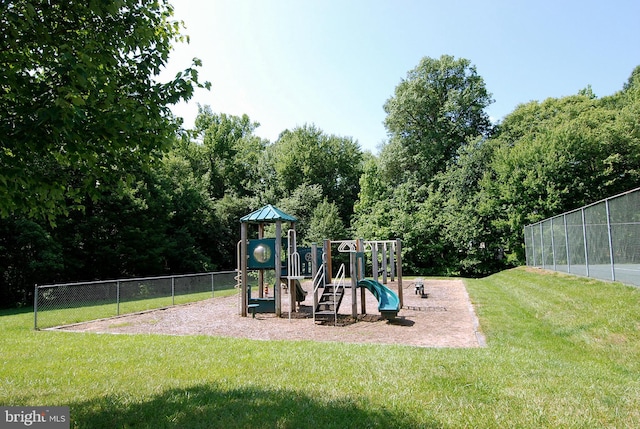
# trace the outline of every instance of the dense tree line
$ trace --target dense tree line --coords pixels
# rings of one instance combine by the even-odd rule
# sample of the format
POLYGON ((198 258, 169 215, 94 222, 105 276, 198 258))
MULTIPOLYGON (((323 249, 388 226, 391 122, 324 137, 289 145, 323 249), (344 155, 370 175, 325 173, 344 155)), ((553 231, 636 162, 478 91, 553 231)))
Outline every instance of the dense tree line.
POLYGON ((486 110, 493 99, 471 61, 447 56, 423 59, 392 92, 384 107, 389 138, 377 155, 362 151, 354 138, 331 135, 311 124, 283 131, 274 143, 255 136, 259 125, 247 116, 227 115, 201 105, 193 130, 181 130, 167 107, 181 99, 188 99, 197 84, 197 63, 166 84, 156 81, 173 43, 182 40, 179 23, 171 21, 171 6, 164 2, 123 1, 121 8, 90 2, 87 6, 18 0, 4 5, 0 20, 12 36, 1 39, 0 62, 0 123, 4 137, 0 154, 0 307, 30 303, 34 283, 89 280, 234 268, 240 217, 268 202, 299 218, 299 242, 307 244, 329 238, 403 239, 407 274, 483 275, 523 261, 522 227, 526 224, 640 185, 640 66, 617 93, 598 99, 588 87, 576 95, 520 105, 497 126, 490 123, 486 110))
POLYGON ((524 261, 522 229, 525 225, 640 186, 640 67, 636 68, 622 90, 610 96, 597 98, 589 87, 572 96, 530 102, 519 106, 498 125, 488 127, 484 110, 491 100, 475 70, 467 61, 444 56, 438 60, 426 59, 402 81, 386 105, 390 140, 382 149, 379 157, 367 161, 361 181, 361 191, 352 226, 357 235, 378 238, 403 237, 407 253, 405 260, 408 271, 435 274, 483 275, 524 261), (424 100, 429 109, 421 111, 415 107, 416 100, 424 100))

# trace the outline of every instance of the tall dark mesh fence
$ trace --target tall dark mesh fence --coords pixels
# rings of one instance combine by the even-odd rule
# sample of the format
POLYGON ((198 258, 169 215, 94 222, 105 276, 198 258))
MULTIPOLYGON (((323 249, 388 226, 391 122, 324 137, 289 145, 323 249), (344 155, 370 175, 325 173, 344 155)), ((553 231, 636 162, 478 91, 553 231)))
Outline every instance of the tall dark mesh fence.
POLYGON ((640 188, 639 188, 572 211, 524 227, 525 252, 528 265, 585 276, 614 281, 640 286, 640 188))

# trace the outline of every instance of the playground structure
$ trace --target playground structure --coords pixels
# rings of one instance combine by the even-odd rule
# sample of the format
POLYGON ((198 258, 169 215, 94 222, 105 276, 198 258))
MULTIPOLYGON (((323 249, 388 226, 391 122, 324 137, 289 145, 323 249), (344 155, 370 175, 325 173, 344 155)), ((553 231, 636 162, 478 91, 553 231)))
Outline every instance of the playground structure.
POLYGON ((239 314, 245 318, 250 313, 255 317, 255 313, 275 313, 278 318, 282 316, 282 288, 289 292, 289 318, 296 308, 296 304, 305 300, 308 291, 303 290, 300 280, 312 279, 314 320, 337 320, 338 310, 347 289, 351 289, 352 317, 358 319, 358 289, 360 289, 360 313, 366 315, 365 289, 369 290, 379 302, 378 310, 385 319, 394 319, 402 306, 401 240, 376 241, 354 240, 336 241, 324 240, 322 251, 314 244, 309 248, 297 247, 295 225, 297 219, 271 205, 267 205, 241 218, 241 239, 238 246, 237 286, 240 290, 239 305, 239 314), (346 266, 341 264, 334 282, 331 255, 333 245, 338 245, 338 253, 349 253, 349 268, 350 284, 346 283, 346 266), (258 271, 258 297, 252 298, 247 276, 251 270, 258 271), (272 298, 266 295, 265 270, 273 270, 275 277, 272 298), (373 279, 365 279, 365 253, 371 253, 373 279), (289 224, 286 253, 283 259, 283 226, 285 222, 289 224), (265 235, 265 224, 275 224, 275 237, 266 239, 265 235), (392 282, 397 277, 398 290, 397 294, 385 286, 390 276, 392 282), (252 223, 258 227, 257 238, 249 239, 249 227, 252 223), (383 284, 377 281, 382 273, 383 284))

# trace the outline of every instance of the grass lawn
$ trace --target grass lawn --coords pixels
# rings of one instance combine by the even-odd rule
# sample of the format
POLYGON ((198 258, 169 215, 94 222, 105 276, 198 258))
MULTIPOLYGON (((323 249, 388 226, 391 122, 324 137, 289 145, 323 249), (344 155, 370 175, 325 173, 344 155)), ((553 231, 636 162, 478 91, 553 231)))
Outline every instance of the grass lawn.
POLYGON ((426 349, 414 347, 225 339, 201 336, 119 335, 33 331, 33 313, 14 311, 0 313, 0 405, 69 405, 73 428, 407 428, 604 427, 640 427, 640 289, 615 283, 514 269, 482 279, 465 280, 489 346, 476 349, 426 349))

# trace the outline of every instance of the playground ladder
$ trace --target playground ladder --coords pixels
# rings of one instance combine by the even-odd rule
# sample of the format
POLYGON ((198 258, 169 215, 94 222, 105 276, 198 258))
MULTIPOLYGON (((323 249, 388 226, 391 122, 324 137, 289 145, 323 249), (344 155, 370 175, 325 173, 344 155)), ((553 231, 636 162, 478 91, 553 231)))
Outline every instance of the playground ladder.
MULTIPOLYGON (((337 313, 345 293, 345 266, 342 264, 338 273, 334 284, 324 285, 322 294, 315 308, 314 315, 314 320, 326 321, 334 319, 334 323, 337 323, 337 313)), ((315 292, 317 288, 313 290, 315 292)))

